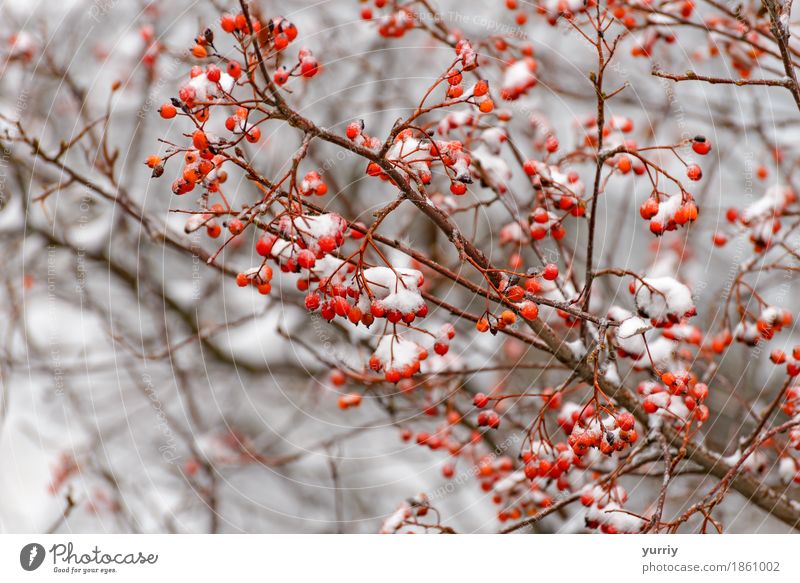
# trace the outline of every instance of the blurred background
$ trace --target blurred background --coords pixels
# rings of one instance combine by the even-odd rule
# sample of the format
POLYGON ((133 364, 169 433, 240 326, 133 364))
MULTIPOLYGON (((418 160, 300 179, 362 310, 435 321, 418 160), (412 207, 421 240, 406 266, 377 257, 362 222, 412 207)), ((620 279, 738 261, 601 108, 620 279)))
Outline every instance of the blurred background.
MULTIPOLYGON (((237 4, 220 0, 117 1, 0 1, 0 266, 0 531, 9 532, 375 532, 404 499, 425 493, 442 514, 442 522, 461 532, 496 532, 496 508, 474 480, 475 464, 462 462, 449 482, 440 471, 446 456, 400 440, 401 429, 431 424, 414 401, 392 394, 369 394, 358 410, 340 411, 328 361, 363 362, 367 336, 308 315, 292 279, 277 275, 269 298, 238 288, 229 274, 254 264, 253 245, 229 246, 220 257, 221 270, 205 264, 214 242, 182 231, 190 201, 173 197, 167 178, 152 181, 144 157, 162 152, 190 128, 161 119, 156 112, 188 77, 192 39, 237 4), (42 157, 20 139, 20 128, 41 147, 42 157)), ((649 189, 641 178, 614 184, 600 207, 597 256, 606 264, 644 271, 656 261, 668 261, 693 290, 699 311, 696 324, 709 330, 718 326, 731 279, 753 248, 745 237, 719 249, 710 242, 728 207, 758 200, 770 185, 792 183, 795 168, 774 164, 773 145, 784 142, 786 161, 796 153, 797 112, 788 93, 779 89, 677 84, 650 76, 652 64, 679 73, 691 65, 730 77, 725 61, 702 60, 703 32, 684 28, 675 44, 656 47, 652 59, 633 59, 627 46, 609 73, 609 86, 630 85, 609 107, 611 114, 633 118, 639 143, 672 143, 702 133, 716 145, 695 195, 702 212, 698 225, 657 247, 637 212, 649 189), (770 168, 765 179, 754 175, 760 165, 770 168)), ((369 134, 384 138, 398 117, 408 114, 455 55, 421 29, 394 40, 378 36, 375 24, 362 20, 358 1, 264 0, 257 3, 266 16, 284 15, 300 29, 296 46, 309 46, 325 67, 313 83, 292 81, 290 101, 307 117, 341 135, 349 122, 364 118, 369 134)), ((587 79, 597 57, 569 26, 532 17, 521 27, 500 0, 437 1, 442 19, 472 40, 504 35, 534 43, 540 84, 517 102, 502 103, 524 151, 548 128, 567 146, 576 142, 576 127, 594 112, 594 96, 587 79)), ((462 322, 447 365, 471 370, 506 364, 507 370, 476 372, 447 379, 443 391, 457 382, 474 392, 501 385, 523 389, 562 382, 564 371, 508 367, 509 363, 543 363, 544 356, 512 340, 472 334, 472 322, 462 322)), ((709 442, 730 454, 750 405, 769 401, 774 372, 758 349, 735 347, 718 364, 719 390, 711 397, 717 421, 707 429, 709 442)), ((320 204, 369 223, 373 211, 393 199, 392 189, 364 175, 364 161, 335 148, 315 143, 303 170, 319 169, 331 192, 320 204)), ((380 231, 443 261, 454 261, 450 244, 410 206, 393 216, 380 231)), ((276 122, 246 154, 265 176, 285 171, 300 144, 298 135, 276 122)), ((509 219, 503 208, 492 206, 456 217, 495 262, 508 257, 496 236, 509 219)), ((732 495, 720 511, 730 532, 784 532, 788 529, 732 495)), ((792 274, 770 271, 759 277, 767 298, 797 314, 792 274)), ((688 475, 670 491, 669 507, 678 510, 705 485, 702 476, 688 475)), ((583 516, 564 512, 539 524, 540 532, 583 532, 583 516)), ((628 485, 633 499, 648 503, 658 489, 658 477, 640 476, 628 485)), ((625 282, 611 280, 600 291, 604 305, 631 303, 625 282)), ((480 302, 441 282, 434 291, 450 303, 479 310, 480 302)), ((233 172, 227 188, 234 200, 252 200, 259 192, 233 172)), ((511 423, 497 439, 501 455, 517 456, 520 439, 511 423)), ((495 87, 502 83, 503 64, 490 54, 481 74, 495 87)), ((566 244, 578 248, 585 232, 569 230, 566 244)), ((434 310, 430 320, 445 323, 453 318, 434 310)), ((517 171, 511 183, 523 191, 524 177, 517 171)))

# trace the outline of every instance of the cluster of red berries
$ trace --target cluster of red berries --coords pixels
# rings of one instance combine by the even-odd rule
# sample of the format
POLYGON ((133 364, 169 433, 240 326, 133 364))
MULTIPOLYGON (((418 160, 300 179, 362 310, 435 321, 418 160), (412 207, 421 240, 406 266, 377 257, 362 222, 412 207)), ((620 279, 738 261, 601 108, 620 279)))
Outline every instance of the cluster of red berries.
POLYGON ((591 418, 587 424, 579 418, 569 435, 567 442, 576 456, 581 457, 587 453, 592 448, 597 448, 602 454, 609 455, 616 451, 620 451, 637 441, 638 435, 634 427, 635 421, 632 414, 625 412, 618 414, 614 417, 609 417, 602 421, 596 417, 591 418))
MULTIPOLYGON (((788 206, 797 201, 797 196, 791 188, 777 184, 767 189, 763 197, 755 201, 741 212, 735 208, 729 208, 726 212, 726 220, 732 225, 739 226, 747 231, 749 239, 753 245, 755 252, 760 253, 771 247, 773 238, 782 228, 780 217, 785 213, 788 206)), ((713 241, 716 246, 724 246, 728 241, 728 235, 722 232, 714 232, 713 241)))
POLYGON ((362 401, 362 396, 358 393, 349 393, 340 396, 338 400, 338 406, 341 410, 345 410, 349 408, 354 408, 359 407, 362 401))
POLYGON ((455 52, 461 63, 461 67, 462 71, 471 71, 478 67, 478 54, 468 40, 464 39, 460 39, 455 46, 455 52))
POLYGON ((270 233, 263 234, 256 243, 255 249, 259 255, 273 258, 284 273, 297 273, 308 269, 308 279, 301 279, 297 289, 307 289, 309 282, 325 280, 325 275, 314 270, 319 267, 317 262, 325 259, 343 244, 346 221, 334 212, 321 215, 282 216, 278 223, 279 232, 287 239, 280 238, 270 233))
MULTIPOLYGON (((602 132, 604 147, 609 148, 623 147, 630 152, 635 152, 638 148, 637 142, 630 136, 635 127, 632 118, 616 115, 607 119, 603 125, 602 132)), ((622 153, 607 159, 606 164, 617 168, 621 173, 626 174, 633 170, 635 174, 639 175, 645 172, 644 162, 636 156, 622 153)), ((596 148, 598 144, 598 119, 596 115, 585 115, 582 120, 580 126, 583 133, 583 140, 586 146, 596 148)))
MULTIPOLYGON (((429 184, 432 179, 432 164, 442 162, 448 171, 448 175, 452 173, 454 182, 471 183, 472 179, 470 170, 471 158, 459 141, 431 141, 427 135, 417 138, 411 129, 400 131, 386 156, 394 165, 400 168, 424 184, 429 184)), ((370 162, 367 167, 366 173, 386 181, 391 179, 376 162, 370 162)), ((457 194, 463 194, 466 190, 462 183, 463 190, 450 190, 457 194)))
POLYGON ((654 414, 661 410, 666 411, 668 416, 680 426, 689 420, 689 416, 693 415, 697 421, 702 422, 707 420, 710 412, 704 402, 708 396, 709 390, 707 384, 698 382, 694 374, 686 371, 681 371, 676 373, 668 372, 661 375, 661 383, 657 383, 648 381, 640 383, 637 387, 637 392, 645 397, 642 403, 644 411, 649 414, 654 414))
MULTIPOLYGON (((564 173, 556 166, 551 166, 535 160, 526 160, 523 164, 523 170, 530 179, 535 188, 541 189, 558 210, 562 210, 575 217, 585 216, 585 203, 582 198, 585 188, 577 172, 571 171, 564 173)), ((554 137, 549 146, 557 151, 558 141, 554 137)))
POLYGON ((292 76, 299 76, 308 79, 315 77, 322 70, 322 66, 313 54, 310 49, 304 47, 299 50, 297 63, 291 68, 285 65, 280 66, 273 74, 273 81, 279 86, 285 85, 292 76))
POLYGON ((636 158, 633 159, 629 156, 625 154, 620 154, 608 163, 613 163, 616 168, 621 174, 626 175, 632 171, 637 175, 641 175, 645 173, 646 169, 644 165, 636 158))
POLYGON ((172 183, 172 192, 177 195, 183 195, 193 190, 198 183, 202 184, 209 192, 216 192, 221 184, 227 180, 227 173, 221 169, 224 160, 221 156, 213 154, 212 150, 207 147, 203 149, 193 149, 186 152, 184 156, 184 166, 181 176, 172 183))
POLYGON ((730 330, 726 328, 719 333, 710 337, 710 341, 707 346, 711 351, 712 353, 721 354, 732 344, 734 338, 730 330))
MULTIPOLYGON (((492 410, 482 411, 477 415, 477 424, 482 427, 485 426, 494 429, 499 428, 500 422, 500 418, 496 411, 492 410)), ((473 399, 474 406, 480 409, 483 409, 489 405, 491 399, 486 395, 482 393, 477 393, 473 399)))
POLYGON ((449 323, 445 323, 440 329, 437 335, 433 346, 434 352, 440 356, 443 356, 449 352, 450 343, 456 335, 455 327, 449 323))
POLYGON ((259 127, 255 125, 248 126, 247 121, 250 110, 244 107, 239 107, 233 115, 228 117, 225 122, 226 129, 234 133, 244 134, 246 140, 251 143, 255 143, 259 141, 261 136, 261 131, 259 127))
POLYGON ((760 314, 756 322, 756 326, 761 338, 767 340, 771 340, 776 333, 780 332, 783 328, 791 325, 793 320, 792 313, 785 309, 771 306, 764 309, 760 314))
POLYGON ((376 149, 380 147, 381 143, 378 138, 370 136, 364 132, 365 126, 363 119, 349 123, 346 129, 346 134, 347 138, 353 141, 356 145, 372 149, 376 149))
POLYGON ((537 61, 529 56, 509 63, 504 72, 501 88, 501 96, 504 101, 514 101, 524 95, 538 83, 535 73, 537 66, 537 61))
MULTIPOLYGON (((217 238, 221 235, 223 226, 230 228, 231 222, 219 224, 218 218, 227 214, 223 206, 219 203, 215 203, 208 208, 205 212, 196 213, 191 215, 184 226, 184 230, 187 234, 192 233, 205 226, 207 236, 213 239, 217 238)), ((244 226, 240 219, 233 219, 233 229, 236 230, 239 225, 244 226)))
POLYGON ((566 232, 562 224, 563 217, 559 218, 553 213, 547 210, 543 207, 538 207, 532 213, 530 219, 530 235, 532 239, 538 241, 544 239, 549 233, 554 240, 560 240, 565 236, 566 232))
POLYGON ((530 480, 541 478, 558 480, 574 465, 579 463, 579 459, 565 442, 559 442, 552 446, 541 442, 533 442, 530 449, 522 452, 522 460, 525 464, 524 471, 526 477, 530 480))
POLYGON ((514 304, 514 310, 504 309, 499 316, 487 313, 476 322, 476 329, 481 333, 489 331, 495 333, 517 322, 517 314, 528 321, 537 319, 539 315, 539 307, 535 302, 525 299, 527 294, 537 294, 541 289, 541 285, 535 278, 540 277, 548 281, 556 280, 560 272, 556 264, 546 264, 540 273, 524 281, 524 287, 519 285, 510 285, 506 283, 503 289, 504 299, 514 304))
POLYGON ((771 352, 770 357, 771 360, 774 364, 779 365, 786 364, 787 376, 794 377, 800 375, 800 346, 795 346, 789 357, 782 349, 776 349, 771 352))
POLYGON ((300 194, 304 196, 310 196, 314 195, 319 196, 324 196, 328 190, 327 184, 323 181, 320 175, 317 171, 311 171, 306 174, 298 187, 300 194))
MULTIPOLYGON (((215 65, 211 64, 204 69, 196 65, 190 69, 189 81, 180 88, 178 94, 179 101, 172 101, 172 106, 179 106, 187 112, 199 104, 198 108, 194 115, 198 122, 205 122, 209 117, 208 103, 220 97, 231 93, 237 80, 241 75, 242 71, 241 66, 237 61, 231 60, 227 65, 225 73, 215 65)), ((161 116, 167 118, 174 117, 174 111, 168 108, 169 116, 162 109, 161 116)))
MULTIPOLYGON (((473 86, 466 99, 478 106, 481 113, 490 113, 494 108, 494 104, 489 94, 489 86, 487 81, 483 80, 478 80, 473 86)), ((447 83, 447 88, 446 95, 448 99, 455 100, 464 97, 463 75, 461 70, 454 68, 447 72, 445 76, 447 83)))
POLYGON ((261 265, 250 269, 246 271, 238 273, 236 277, 236 282, 239 287, 245 287, 249 285, 255 286, 260 294, 265 295, 269 294, 271 290, 271 280, 273 276, 273 270, 267 265, 261 265))
POLYGON ((640 206, 640 214, 643 219, 649 221, 649 228, 652 233, 659 236, 668 231, 674 231, 679 227, 695 221, 698 216, 698 209, 690 194, 685 192, 680 195, 669 196, 664 202, 659 200, 660 194, 655 192, 640 206))
POLYGON ((624 511, 623 507, 629 498, 627 492, 622 486, 610 484, 608 486, 592 485, 586 486, 582 492, 580 500, 583 506, 587 507, 587 513, 585 517, 586 527, 592 529, 599 529, 603 534, 638 533, 646 526, 646 521, 639 517, 624 511))
MULTIPOLYGON (((791 325, 793 320, 791 313, 785 309, 770 306, 763 309, 756 319, 749 313, 743 314, 734 331, 734 334, 737 341, 750 346, 755 346, 762 340, 770 340, 785 327, 791 325)), ((726 331, 722 333, 730 336, 730 332, 726 331)))
MULTIPOLYGON (((400 38, 416 26, 415 15, 410 6, 398 6, 394 11, 383 15, 377 18, 378 32, 382 37, 389 38, 400 38)), ((374 20, 373 9, 367 6, 361 9, 361 18, 364 20, 374 20)), ((379 9, 386 7, 387 0, 374 0, 374 6, 379 9)))
POLYGON ((286 48, 298 36, 298 31, 294 24, 279 15, 268 22, 266 27, 251 14, 250 19, 253 27, 248 26, 247 19, 242 12, 235 15, 225 13, 220 20, 220 26, 224 32, 240 37, 246 34, 252 34, 257 38, 261 46, 279 52, 286 48))
MULTIPOLYGON (((473 430, 466 439, 459 438, 453 430, 454 426, 458 425, 462 418, 456 410, 449 410, 443 423, 433 432, 421 431, 415 435, 411 429, 405 428, 401 430, 400 437, 403 442, 409 442, 413 439, 417 445, 424 446, 432 450, 445 450, 451 457, 456 458, 469 451, 469 447, 481 442, 481 433, 473 430)), ((443 465, 442 474, 448 479, 454 475, 454 466, 451 462, 443 465)), ((424 411, 427 415, 434 416, 438 413, 435 407, 427 407, 424 411)))
MULTIPOLYGON (((522 472, 514 472, 496 482, 493 486, 493 503, 504 506, 497 514, 498 521, 502 523, 511 520, 518 520, 523 516, 532 516, 537 512, 553 505, 553 498, 546 491, 547 484, 541 484, 537 481, 528 481, 522 472)), ((555 481, 557 489, 562 491, 568 489, 569 485, 563 476, 555 481)))
POLYGON ((800 386, 796 385, 788 387, 785 393, 785 398, 781 408, 784 413, 790 417, 794 417, 800 415, 800 386))
POLYGON ((393 334, 387 334, 382 337, 368 363, 369 368, 376 372, 384 371, 385 381, 392 383, 398 383, 402 379, 407 379, 420 372, 421 362, 428 359, 428 351, 415 342, 393 334))
POLYGON ((491 429, 498 429, 500 425, 501 420, 499 415, 493 410, 488 411, 482 411, 478 414, 477 419, 477 425, 480 427, 488 427, 491 429))

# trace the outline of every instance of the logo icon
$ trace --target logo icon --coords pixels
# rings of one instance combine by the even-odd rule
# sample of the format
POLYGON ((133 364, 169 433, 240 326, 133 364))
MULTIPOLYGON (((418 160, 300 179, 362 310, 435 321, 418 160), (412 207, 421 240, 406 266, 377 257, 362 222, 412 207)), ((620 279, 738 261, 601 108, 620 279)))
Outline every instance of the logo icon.
POLYGON ((33 571, 40 567, 44 560, 46 553, 44 548, 41 544, 35 543, 29 543, 23 547, 20 553, 20 563, 23 569, 27 571, 33 571))

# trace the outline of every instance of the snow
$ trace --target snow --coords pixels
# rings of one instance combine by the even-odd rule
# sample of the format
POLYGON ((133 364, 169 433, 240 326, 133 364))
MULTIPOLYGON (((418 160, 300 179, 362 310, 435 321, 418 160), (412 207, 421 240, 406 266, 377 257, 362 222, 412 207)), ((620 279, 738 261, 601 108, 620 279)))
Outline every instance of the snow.
POLYGON ((404 314, 415 312, 425 304, 418 287, 423 283, 424 279, 420 271, 406 268, 373 267, 363 271, 363 277, 375 299, 379 300, 382 306, 389 310, 396 310, 404 314))
POLYGON ((752 203, 743 210, 741 217, 743 222, 748 223, 758 219, 764 219, 780 213, 793 198, 791 189, 783 185, 773 185, 765 192, 764 196, 752 203))
POLYGON ((519 484, 524 483, 527 479, 523 470, 518 470, 503 478, 494 484, 493 489, 497 494, 506 494, 519 484))
POLYGON ((449 134, 453 130, 465 126, 473 126, 476 120, 473 114, 472 110, 463 110, 449 113, 440 121, 437 127, 437 131, 440 135, 445 136, 449 134))
POLYGON ((381 302, 384 307, 388 310, 396 310, 404 314, 415 312, 424 304, 424 300, 417 290, 401 289, 396 292, 387 295, 381 302))
POLYGON ((492 154, 499 154, 503 143, 507 141, 507 137, 506 132, 501 128, 495 126, 484 131, 481 135, 481 139, 488 148, 492 154))
POLYGON ((234 87, 235 81, 230 75, 223 71, 218 82, 213 82, 207 79, 207 75, 203 73, 193 78, 188 82, 188 86, 194 90, 195 100, 201 102, 211 101, 230 93, 234 87))
POLYGON ((512 179, 512 172, 507 162, 501 157, 496 155, 486 146, 483 144, 472 150, 472 155, 476 161, 488 176, 490 181, 495 185, 502 188, 504 190, 507 184, 512 179))
POLYGON ((403 502, 394 513, 387 518, 379 530, 379 534, 393 534, 402 526, 405 520, 410 515, 411 507, 407 502, 403 502))
POLYGON ((524 230, 527 230, 527 223, 523 222, 512 222, 502 227, 499 232, 499 236, 500 244, 502 245, 513 242, 520 242, 525 240, 525 235, 524 230))
POLYGON ((748 345, 755 345, 760 337, 760 333, 757 326, 754 322, 746 321, 740 321, 734 329, 733 334, 736 340, 748 345))
MULTIPOLYGON (((335 240, 339 240, 347 227, 346 221, 336 213, 329 213, 320 215, 302 215, 297 217, 283 216, 279 224, 280 231, 283 235, 290 238, 300 234, 309 249, 315 252, 319 250, 319 240, 324 237, 331 237, 335 240)), ((273 249, 273 256, 278 256, 283 249, 283 245, 279 250, 273 249)), ((277 246, 280 241, 275 241, 277 246)))
POLYGON ((679 195, 674 195, 664 200, 660 201, 657 214, 651 218, 651 223, 655 222, 665 227, 669 222, 674 219, 676 213, 683 203, 683 198, 679 195))
POLYGON ((582 359, 586 352, 586 348, 583 342, 579 339, 572 342, 567 342, 566 344, 576 359, 582 359))
POLYGON ((536 84, 537 80, 533 72, 536 67, 536 62, 532 59, 523 59, 512 64, 505 70, 502 83, 502 95, 505 100, 515 100, 536 84))
POLYGON ((606 380, 613 385, 617 386, 621 386, 621 380, 618 369, 615 363, 609 363, 605 368, 604 375, 603 375, 606 380))
POLYGON ((618 338, 623 339, 627 339, 637 335, 643 334, 652 328, 650 322, 638 317, 631 317, 624 321, 619 327, 617 334, 618 338))
POLYGON ((780 459, 778 469, 778 473, 782 481, 786 483, 792 482, 795 479, 799 472, 796 461, 792 458, 788 456, 785 456, 780 459))
POLYGON ((407 366, 411 366, 419 362, 419 355, 424 349, 415 342, 403 338, 392 334, 387 334, 382 337, 378 343, 374 354, 380 361, 387 370, 401 370, 407 366))
POLYGON ((596 506, 591 506, 587 512, 587 519, 598 522, 600 525, 604 525, 612 527, 621 533, 639 533, 646 524, 644 520, 626 512, 620 505, 615 502, 610 502, 601 509, 596 506))
POLYGON ((672 277, 661 277, 657 278, 646 278, 638 285, 635 298, 637 307, 641 313, 658 322, 662 322, 672 319, 677 319, 694 315, 695 308, 689 288, 672 277))

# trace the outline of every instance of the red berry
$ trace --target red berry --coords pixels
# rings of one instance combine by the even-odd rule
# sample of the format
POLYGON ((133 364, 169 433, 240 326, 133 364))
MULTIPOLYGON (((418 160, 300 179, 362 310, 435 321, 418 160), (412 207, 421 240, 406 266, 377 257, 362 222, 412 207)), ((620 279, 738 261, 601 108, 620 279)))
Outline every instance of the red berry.
POLYGON ((311 293, 306 296, 305 301, 305 305, 308 310, 315 310, 320 307, 321 302, 319 294, 311 293))
POLYGON ((267 235, 260 238, 257 242, 255 248, 257 253, 261 256, 267 256, 270 254, 275 241, 275 237, 273 236, 267 235))
POLYGON ((318 73, 319 69, 319 65, 316 60, 311 58, 307 58, 302 61, 300 69, 301 75, 307 78, 314 77, 318 73))
POLYGON ((240 76, 242 71, 241 66, 237 61, 231 61, 228 63, 227 70, 228 74, 236 80, 240 76))
POLYGON ((228 224, 228 228, 230 232, 234 235, 238 235, 243 232, 244 228, 244 224, 241 220, 237 219, 232 219, 228 224))
POLYGON ((196 130, 192 137, 194 147, 198 150, 203 150, 207 149, 209 144, 206 134, 201 130, 196 130))
POLYGON ((618 427, 624 431, 629 431, 634 428, 635 420, 632 414, 627 412, 625 412, 618 415, 616 420, 617 420, 618 427))
POLYGON ((551 263, 546 265, 545 266, 542 275, 546 280, 553 281, 558 277, 559 273, 559 269, 557 265, 551 263))
POLYGON ((285 84, 288 80, 290 75, 289 71, 284 65, 276 70, 273 76, 273 79, 276 84, 281 86, 285 84))
POLYGON ((539 311, 538 307, 535 303, 531 302, 525 302, 519 313, 527 320, 534 320, 538 317, 539 311))
POLYGON ((462 195, 466 193, 467 188, 465 184, 461 182, 452 182, 450 188, 451 193, 455 195, 462 195))
POLYGON ((640 207, 640 214, 643 219, 649 220, 657 214, 659 210, 659 205, 658 201, 652 198, 648 198, 640 207))
POLYGON ((221 17, 220 25, 224 32, 231 33, 236 30, 236 22, 235 17, 229 14, 226 14, 221 17))
POLYGON ((213 65, 209 65, 207 68, 206 76, 208 80, 215 83, 219 81, 221 76, 221 71, 217 66, 213 65))
POLYGON ((353 122, 348 125, 346 130, 346 134, 349 139, 354 139, 361 134, 362 130, 360 122, 353 122))
POLYGON ((246 135, 246 140, 251 143, 255 143, 258 142, 261 136, 261 132, 260 128, 256 126, 251 128, 246 135))
POLYGON ((489 397, 483 393, 478 393, 474 396, 473 403, 477 408, 484 408, 488 405, 489 401, 489 397))
POLYGON ((313 268, 316 262, 316 258, 313 252, 307 249, 304 249, 297 254, 296 261, 299 266, 304 269, 308 269, 313 268))
POLYGON ((703 136, 699 136, 694 138, 692 146, 693 151, 700 155, 705 155, 709 153, 711 149, 711 145, 703 136))
POLYGON ((786 360, 786 355, 784 351, 779 349, 776 349, 771 352, 770 358, 774 364, 783 364, 786 360))
POLYGON ((176 107, 169 103, 165 103, 159 108, 159 112, 162 118, 167 119, 172 119, 177 115, 177 111, 176 107))
POLYGON ((536 174, 536 163, 532 160, 526 160, 523 165, 523 170, 528 176, 532 176, 536 174))

